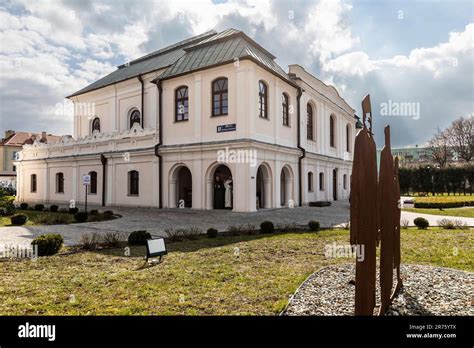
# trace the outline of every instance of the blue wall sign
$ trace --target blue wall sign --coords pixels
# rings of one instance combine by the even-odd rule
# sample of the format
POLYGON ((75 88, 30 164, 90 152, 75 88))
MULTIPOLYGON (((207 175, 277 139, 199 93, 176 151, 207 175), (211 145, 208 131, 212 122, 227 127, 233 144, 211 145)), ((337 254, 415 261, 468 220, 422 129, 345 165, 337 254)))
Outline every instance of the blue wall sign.
POLYGON ((235 124, 231 124, 221 125, 217 126, 217 133, 233 131, 236 131, 236 124, 234 123, 235 124))

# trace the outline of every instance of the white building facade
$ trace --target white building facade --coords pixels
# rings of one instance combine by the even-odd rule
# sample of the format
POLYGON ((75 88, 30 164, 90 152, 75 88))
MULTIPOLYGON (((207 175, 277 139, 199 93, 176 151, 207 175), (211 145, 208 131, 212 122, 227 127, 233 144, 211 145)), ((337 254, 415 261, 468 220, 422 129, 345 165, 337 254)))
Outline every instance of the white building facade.
POLYGON ((347 199, 349 194, 353 149, 357 120, 351 107, 342 99, 334 88, 326 85, 297 65, 290 65, 288 74, 276 64, 272 55, 242 32, 230 29, 220 33, 211 32, 180 42, 119 67, 116 71, 68 97, 75 104, 74 135, 54 143, 25 145, 16 164, 18 173, 17 200, 23 202, 67 203, 72 201, 83 204, 86 192, 81 180, 84 174, 91 174, 91 184, 88 188, 88 202, 108 206, 140 206, 164 208, 229 209, 238 212, 252 212, 258 209, 305 205, 313 201, 347 199))

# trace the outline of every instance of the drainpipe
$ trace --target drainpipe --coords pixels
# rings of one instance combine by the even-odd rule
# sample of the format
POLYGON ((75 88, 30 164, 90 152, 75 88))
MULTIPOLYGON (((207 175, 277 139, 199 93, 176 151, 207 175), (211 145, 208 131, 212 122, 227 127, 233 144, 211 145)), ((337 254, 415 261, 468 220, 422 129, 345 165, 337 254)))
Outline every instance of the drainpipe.
POLYGON ((144 82, 142 76, 143 75, 138 75, 138 80, 140 81, 141 85, 141 127, 144 128, 144 112, 145 114, 144 105, 144 82))
POLYGON ((161 79, 158 79, 155 81, 158 89, 158 100, 159 106, 158 104, 159 130, 159 141, 155 146, 155 154, 158 158, 159 166, 159 208, 161 209, 163 205, 162 204, 162 157, 159 153, 159 148, 162 144, 162 138, 163 134, 162 129, 163 129, 162 124, 162 83, 161 79))
POLYGON ((304 90, 300 87, 298 88, 297 101, 297 120, 298 122, 297 129, 298 149, 302 150, 302 154, 303 155, 299 156, 298 162, 299 180, 299 206, 302 206, 302 192, 303 194, 302 185, 302 163, 303 157, 304 159, 306 155, 306 151, 301 145, 301 136, 300 132, 301 128, 300 121, 301 121, 300 108, 300 99, 304 90))
POLYGON ((104 154, 101 154, 102 172, 102 206, 105 206, 106 204, 106 173, 107 159, 104 154))

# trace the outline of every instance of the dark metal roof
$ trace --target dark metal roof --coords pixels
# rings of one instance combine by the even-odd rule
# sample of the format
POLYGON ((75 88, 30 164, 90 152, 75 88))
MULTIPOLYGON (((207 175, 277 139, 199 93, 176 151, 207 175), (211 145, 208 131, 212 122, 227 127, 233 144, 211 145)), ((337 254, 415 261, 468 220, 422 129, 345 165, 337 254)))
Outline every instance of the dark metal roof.
POLYGON ((147 73, 169 67, 160 75, 159 79, 167 79, 202 69, 233 62, 238 59, 250 59, 269 71, 293 85, 294 83, 283 69, 274 61, 275 57, 269 52, 242 32, 232 28, 218 33, 211 31, 188 39, 151 53, 128 63, 119 66, 117 70, 69 96, 72 97, 117 83, 147 73))
POLYGON ((251 59, 264 68, 277 75, 292 84, 294 84, 290 79, 286 72, 274 61, 274 56, 259 45, 243 33, 234 29, 230 29, 209 38, 195 45, 185 48, 186 53, 177 61, 159 76, 160 79, 167 79, 195 71, 214 66, 233 62, 237 60, 247 59, 251 59))
POLYGON ((172 45, 156 51, 125 64, 119 66, 118 69, 67 97, 68 98, 88 92, 120 82, 134 77, 170 66, 185 54, 184 47, 194 44, 217 34, 215 31, 210 31, 205 33, 179 42, 172 45))

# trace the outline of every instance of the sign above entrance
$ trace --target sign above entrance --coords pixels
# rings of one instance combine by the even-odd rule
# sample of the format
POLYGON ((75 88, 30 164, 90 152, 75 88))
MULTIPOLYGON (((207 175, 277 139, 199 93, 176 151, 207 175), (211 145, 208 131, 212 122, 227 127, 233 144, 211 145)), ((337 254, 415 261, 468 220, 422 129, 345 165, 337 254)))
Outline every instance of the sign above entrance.
POLYGON ((82 176, 83 180, 83 185, 85 185, 86 186, 91 184, 91 175, 87 174, 86 174, 82 176))
POLYGON ((236 131, 236 124, 234 123, 235 124, 231 124, 221 125, 217 126, 217 133, 233 131, 236 131))

